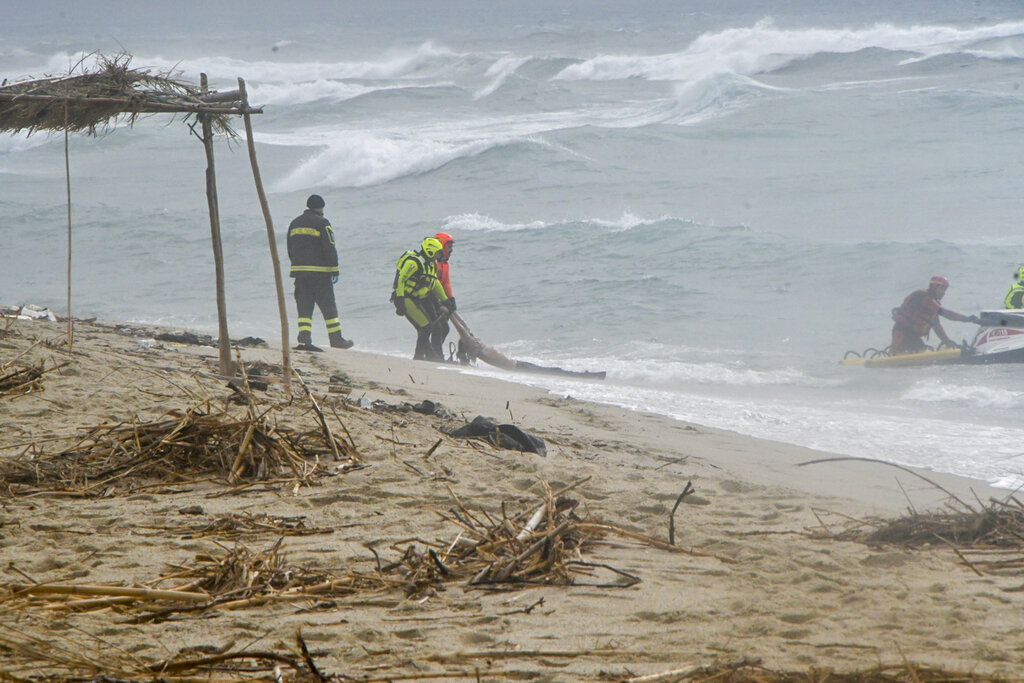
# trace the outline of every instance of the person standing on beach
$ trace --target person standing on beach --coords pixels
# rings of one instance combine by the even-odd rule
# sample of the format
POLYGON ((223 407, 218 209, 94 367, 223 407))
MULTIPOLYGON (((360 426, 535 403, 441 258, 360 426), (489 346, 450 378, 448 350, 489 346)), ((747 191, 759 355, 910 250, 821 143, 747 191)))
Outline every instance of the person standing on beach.
POLYGON ((941 342, 951 347, 958 346, 945 332, 939 320, 940 316, 954 321, 980 323, 978 316, 967 316, 942 307, 940 302, 949 286, 948 278, 936 274, 930 280, 927 290, 916 290, 906 297, 900 307, 893 309, 892 313, 894 322, 891 345, 888 350, 893 355, 922 352, 928 349, 923 339, 934 329, 941 342))
MULTIPOLYGON (((453 290, 451 285, 449 263, 454 245, 454 239, 449 233, 439 232, 433 236, 442 243, 442 252, 438 255, 435 266, 439 280, 447 295, 450 302, 449 310, 453 313, 456 309, 453 290)), ((447 319, 441 319, 435 325, 431 333, 431 346, 436 354, 444 358, 444 342, 450 330, 447 319)))
POLYGON ((294 294, 297 308, 298 328, 298 350, 323 351, 312 343, 312 317, 314 306, 319 307, 327 328, 330 346, 334 348, 349 349, 354 343, 342 336, 333 286, 338 280, 339 268, 333 228, 323 214, 326 201, 319 195, 313 194, 308 197, 305 211, 288 225, 287 248, 291 263, 290 276, 296 281, 294 294))
POLYGON ((391 299, 397 315, 406 317, 416 330, 417 339, 413 358, 417 360, 443 361, 443 355, 431 345, 430 337, 435 325, 443 321, 454 308, 454 300, 449 298, 437 275, 436 260, 443 251, 442 243, 434 237, 424 238, 419 251, 407 251, 396 261, 396 271, 391 299))
POLYGON ((1021 266, 1013 276, 1015 281, 1011 286, 1004 299, 1004 307, 1007 309, 1020 309, 1024 308, 1024 266, 1021 266))

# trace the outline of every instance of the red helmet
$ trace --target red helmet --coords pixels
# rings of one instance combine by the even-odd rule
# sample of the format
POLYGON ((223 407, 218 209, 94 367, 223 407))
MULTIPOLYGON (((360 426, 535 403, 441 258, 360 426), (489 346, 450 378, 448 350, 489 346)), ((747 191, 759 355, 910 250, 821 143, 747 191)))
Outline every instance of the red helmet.
POLYGON ((454 241, 453 237, 449 234, 445 232, 439 232, 434 236, 443 246, 443 254, 444 260, 447 260, 450 256, 454 241))
POLYGON ((929 287, 937 287, 948 288, 949 282, 947 278, 941 275, 935 275, 931 277, 929 283, 929 287))

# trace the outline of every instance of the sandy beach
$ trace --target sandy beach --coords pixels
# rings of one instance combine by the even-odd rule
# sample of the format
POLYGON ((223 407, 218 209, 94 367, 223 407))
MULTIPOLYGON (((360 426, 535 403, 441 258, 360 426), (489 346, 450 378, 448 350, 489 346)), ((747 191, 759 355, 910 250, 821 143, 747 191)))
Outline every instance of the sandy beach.
MULTIPOLYGON (((357 350, 293 354, 293 360, 329 426, 353 451, 319 463, 323 476, 238 479, 167 472, 161 481, 138 481, 124 475, 101 486, 3 481, 0 512, 0 672, 16 677, 64 672, 73 652, 93 652, 90 676, 96 661, 152 663, 242 649, 294 653, 299 630, 322 674, 341 680, 681 680, 687 669, 746 660, 773 671, 807 671, 814 667, 850 672, 909 662, 1019 681, 1024 667, 1024 637, 1020 630, 1024 572, 1019 565, 983 572, 945 543, 923 550, 862 542, 856 533, 913 512, 958 509, 953 496, 979 509, 1010 494, 977 481, 853 460, 806 463, 836 456, 573 399, 428 363, 365 353, 357 350), (607 533, 569 553, 577 568, 572 585, 442 583, 411 595, 396 588, 178 612, 161 619, 139 619, 161 606, 127 599, 90 610, 24 588, 30 585, 115 586, 166 590, 188 584, 183 567, 242 548, 265 552, 277 543, 289 566, 336 575, 375 575, 411 546, 436 549, 443 565, 462 531, 452 519, 471 511, 478 521, 509 519, 546 501, 546 487, 576 500, 575 516, 629 533, 607 533), (481 414, 544 439, 546 456, 449 435, 481 414), (210 523, 234 515, 293 523, 227 529, 210 523), (65 664, 39 659, 46 650, 65 664), (693 489, 672 512, 689 481, 693 489)), ((198 406, 243 415, 249 408, 216 372, 216 348, 153 340, 154 329, 94 321, 76 323, 73 353, 68 355, 60 322, 0 320, 0 375, 28 366, 44 370, 24 391, 0 394, 0 465, 49 458, 82 442, 85 430, 104 424, 154 423, 198 406)), ((274 424, 317 432, 323 428, 298 381, 287 396, 279 377, 280 352, 272 348, 243 348, 240 356, 268 385, 251 391, 259 411, 271 411, 274 424)))

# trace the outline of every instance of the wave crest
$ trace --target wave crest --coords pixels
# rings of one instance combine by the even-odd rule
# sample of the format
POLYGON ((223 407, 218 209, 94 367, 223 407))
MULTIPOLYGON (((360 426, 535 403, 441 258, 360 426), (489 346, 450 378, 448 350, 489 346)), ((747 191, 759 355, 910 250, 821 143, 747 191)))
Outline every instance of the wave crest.
MULTIPOLYGON (((912 52, 924 57, 961 52, 970 53, 979 41, 1011 38, 1024 35, 1024 20, 967 28, 938 25, 900 27, 885 22, 861 29, 778 29, 770 19, 765 19, 750 27, 729 29, 701 35, 682 52, 654 55, 601 55, 567 67, 554 77, 561 80, 611 80, 639 78, 655 81, 695 81, 714 74, 730 73, 750 76, 775 71, 795 61, 823 53, 851 53, 875 47, 894 52, 912 52)), ((996 57, 1017 56, 1018 46, 1003 44, 990 50, 996 57)), ((984 56, 985 50, 974 50, 984 56)))

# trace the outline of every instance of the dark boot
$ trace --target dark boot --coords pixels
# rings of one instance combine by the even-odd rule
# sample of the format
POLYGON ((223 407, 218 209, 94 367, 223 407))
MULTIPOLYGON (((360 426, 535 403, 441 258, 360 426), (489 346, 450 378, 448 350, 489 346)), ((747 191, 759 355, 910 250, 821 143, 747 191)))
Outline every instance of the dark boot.
POLYGON ((322 349, 312 344, 311 333, 305 330, 298 333, 298 345, 293 349, 298 350, 321 352, 322 349))
POLYGON ((333 348, 348 349, 353 346, 353 341, 344 338, 340 332, 333 332, 329 334, 330 346, 333 348))
POLYGON ((413 359, 418 360, 428 360, 431 354, 430 337, 430 328, 425 328, 418 332, 416 346, 413 359))

